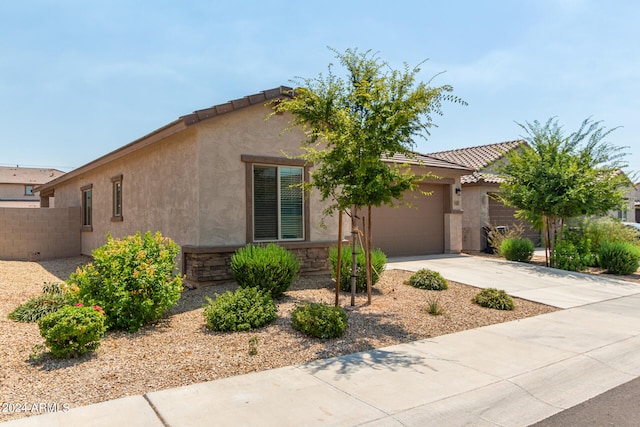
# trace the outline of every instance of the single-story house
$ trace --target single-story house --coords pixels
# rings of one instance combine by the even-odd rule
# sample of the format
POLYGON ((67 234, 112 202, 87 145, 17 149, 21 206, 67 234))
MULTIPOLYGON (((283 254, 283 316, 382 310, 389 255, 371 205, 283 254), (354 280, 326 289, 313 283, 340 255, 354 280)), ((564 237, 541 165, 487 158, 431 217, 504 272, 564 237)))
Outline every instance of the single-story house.
POLYGON ((640 182, 638 182, 634 184, 633 198, 632 196, 634 207, 633 211, 635 215, 631 217, 634 218, 636 223, 640 223, 640 182))
POLYGON ((463 165, 472 169, 474 173, 466 175, 461 178, 463 196, 462 201, 463 219, 462 217, 463 251, 476 252, 487 250, 486 227, 510 227, 521 226, 524 231, 524 236, 539 244, 540 236, 529 224, 514 217, 515 209, 506 206, 492 195, 498 192, 500 184, 503 180, 498 173, 498 167, 506 161, 506 154, 523 146, 527 142, 520 140, 511 141, 439 152, 427 154, 432 157, 463 165))
MULTIPOLYGON (((499 166, 505 164, 506 154, 527 144, 522 140, 504 142, 427 154, 431 157, 459 164, 473 169, 473 173, 461 178, 463 196, 462 201, 463 219, 463 250, 471 252, 483 251, 487 249, 486 229, 493 227, 512 227, 520 226, 524 232, 523 236, 533 241, 536 245, 541 244, 541 235, 525 221, 519 220, 514 217, 515 209, 506 206, 492 195, 497 193, 503 179, 499 174, 499 166)), ((628 212, 635 213, 636 187, 630 184, 630 188, 625 195, 626 207, 618 211, 610 211, 610 215, 623 221, 637 222, 633 215, 628 215, 628 212)))
MULTIPOLYGON (((37 208, 41 205, 39 195, 33 190, 38 186, 46 183, 64 174, 64 172, 56 169, 47 168, 13 167, 4 167, 0 166, 0 207, 33 208, 37 208)), ((49 203, 53 203, 52 199, 49 203)))
MULTIPOLYGON (((86 255, 106 242, 107 233, 119 237, 139 232, 158 231, 182 246, 182 270, 191 281, 209 281, 229 278, 228 261, 235 249, 250 243, 274 241, 296 252, 303 262, 303 272, 328 271, 327 248, 337 241, 337 218, 322 218, 325 205, 314 191, 308 197, 289 185, 308 180, 313 167, 298 158, 304 136, 302 130, 282 133, 291 118, 284 113, 264 120, 272 110, 268 102, 288 96, 291 88, 279 87, 188 114, 124 146, 39 187, 43 207, 49 198, 55 197, 57 207, 81 207, 81 252, 86 255)), ((428 253, 460 252, 462 248, 462 226, 460 192, 461 176, 470 173, 470 169, 447 161, 423 156, 424 164, 415 159, 388 159, 404 163, 410 161, 413 168, 431 171, 442 178, 424 182, 421 186, 434 195, 426 197, 419 192, 406 198, 419 208, 377 208, 374 217, 374 245, 381 247, 389 256, 428 253)))

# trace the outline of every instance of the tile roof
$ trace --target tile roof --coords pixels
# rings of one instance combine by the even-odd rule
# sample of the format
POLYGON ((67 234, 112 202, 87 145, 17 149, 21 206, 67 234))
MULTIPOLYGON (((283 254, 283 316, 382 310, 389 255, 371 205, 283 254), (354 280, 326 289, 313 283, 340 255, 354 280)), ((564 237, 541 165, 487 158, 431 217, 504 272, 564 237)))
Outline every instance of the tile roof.
POLYGON ((280 86, 275 88, 263 91, 259 93, 232 100, 222 104, 215 105, 209 108, 197 110, 190 114, 179 117, 185 124, 190 125, 200 121, 212 118, 219 115, 227 113, 252 105, 259 104, 263 104, 271 100, 284 96, 291 96, 293 93, 293 89, 286 86, 280 86))
POLYGON ((526 143, 523 139, 505 142, 485 145, 426 154, 428 156, 462 165, 475 170, 472 174, 463 176, 461 180, 463 184, 483 181, 489 183, 500 183, 503 179, 493 171, 486 170, 491 166, 504 157, 506 153, 517 148, 526 143))
POLYGON ((46 168, 9 167, 0 167, 0 184, 28 184, 39 185, 50 181, 60 176, 64 175, 64 172, 56 169, 46 168))
POLYGON ((449 169, 455 169, 463 171, 472 171, 473 169, 466 166, 423 154, 415 153, 413 157, 408 157, 398 153, 396 153, 391 157, 387 157, 386 160, 387 160, 399 163, 418 164, 430 167, 444 168, 449 169))

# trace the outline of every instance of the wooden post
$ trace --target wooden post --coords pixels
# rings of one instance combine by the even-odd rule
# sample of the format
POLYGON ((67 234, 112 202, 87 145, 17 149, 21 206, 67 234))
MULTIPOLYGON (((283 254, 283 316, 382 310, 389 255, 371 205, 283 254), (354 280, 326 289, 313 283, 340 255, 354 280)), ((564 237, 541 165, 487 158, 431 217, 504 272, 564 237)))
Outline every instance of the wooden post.
POLYGON ((357 236, 358 232, 357 225, 357 207, 353 205, 351 214, 352 230, 352 258, 351 281, 351 306, 355 306, 356 283, 357 275, 357 236))
POLYGON ((340 283, 341 266, 342 252, 342 228, 343 212, 341 209, 339 212, 338 236, 337 257, 336 276, 335 299, 335 306, 338 307, 339 305, 340 283))
POLYGON ((372 304, 372 273, 373 275, 372 268, 372 208, 369 204, 368 209, 368 221, 367 228, 365 232, 366 257, 367 269, 367 290, 368 304, 372 304))

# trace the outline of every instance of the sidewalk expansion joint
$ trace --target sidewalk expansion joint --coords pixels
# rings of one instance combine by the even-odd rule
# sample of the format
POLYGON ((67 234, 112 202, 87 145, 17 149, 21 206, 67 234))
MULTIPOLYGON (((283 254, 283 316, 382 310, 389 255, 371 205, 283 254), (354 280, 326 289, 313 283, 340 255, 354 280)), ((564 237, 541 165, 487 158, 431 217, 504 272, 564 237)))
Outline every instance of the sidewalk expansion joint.
POLYGON ((165 420, 156 407, 151 401, 146 393, 141 396, 147 401, 147 402, 158 418, 162 425, 166 427, 170 427, 170 424, 165 420))

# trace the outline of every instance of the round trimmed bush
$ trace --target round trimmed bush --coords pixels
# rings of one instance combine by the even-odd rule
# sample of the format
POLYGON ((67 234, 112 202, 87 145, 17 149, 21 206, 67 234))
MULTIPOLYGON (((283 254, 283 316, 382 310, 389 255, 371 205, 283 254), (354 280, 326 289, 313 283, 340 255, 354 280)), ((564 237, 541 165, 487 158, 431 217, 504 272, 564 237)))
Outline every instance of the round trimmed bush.
POLYGON ((634 244, 626 242, 602 242, 599 248, 598 253, 599 266, 606 269, 608 273, 619 275, 628 275, 636 272, 640 266, 640 247, 634 244))
POLYGON ((293 253, 274 243, 270 243, 266 246, 248 245, 239 249, 235 252, 231 259, 230 267, 234 277, 241 288, 257 287, 270 293, 272 297, 277 298, 283 295, 297 278, 300 267, 300 261, 293 253))
POLYGON ((78 357, 97 348, 106 330, 105 317, 101 307, 89 307, 79 306, 66 306, 41 318, 38 322, 40 333, 45 340, 45 345, 49 348, 52 355, 59 358, 67 358, 78 357))
POLYGON ((107 315, 107 328, 112 329, 122 329, 134 332, 146 324, 157 320, 179 300, 182 290, 182 278, 173 274, 177 267, 175 261, 180 249, 171 239, 162 237, 160 233, 152 234, 148 231, 143 237, 140 233, 120 239, 113 239, 109 234, 107 243, 92 252, 93 261, 74 272, 68 281, 69 285, 77 285, 79 300, 88 305, 100 305, 107 315))
POLYGON ((320 303, 306 303, 295 308, 292 312, 292 322, 293 328, 310 336, 322 339, 328 339, 342 336, 346 330, 347 326, 347 315, 343 308, 320 303))
POLYGON ((531 240, 524 238, 507 238, 502 241, 500 248, 500 253, 506 260, 521 262, 529 262, 534 254, 534 246, 531 240))
POLYGON ((445 278, 439 273, 435 271, 427 269, 420 269, 411 276, 407 284, 420 289, 433 290, 445 290, 449 287, 445 278))
MULTIPOLYGON (((351 292, 351 277, 352 253, 350 247, 343 247, 341 254, 341 266, 340 289, 345 292, 351 292)), ((356 273, 356 292, 366 292, 366 262, 364 252, 358 246, 356 258, 357 262, 356 273)), ((374 249, 371 254, 372 262, 372 287, 376 284, 384 270, 387 262, 386 255, 379 249, 374 249)), ((332 270, 332 276, 335 280, 337 271, 337 247, 331 247, 329 250, 329 258, 332 270)))
POLYGON ((276 319, 277 315, 277 309, 276 305, 268 292, 254 287, 248 287, 246 288, 238 288, 235 292, 228 291, 222 294, 218 295, 213 299, 206 297, 208 304, 205 305, 204 314, 208 328, 215 331, 246 331, 266 325, 276 319))
POLYGON ((513 300, 504 290, 500 290, 493 288, 486 288, 479 292, 474 298, 474 302, 484 307, 502 310, 514 310, 514 304, 513 300))

